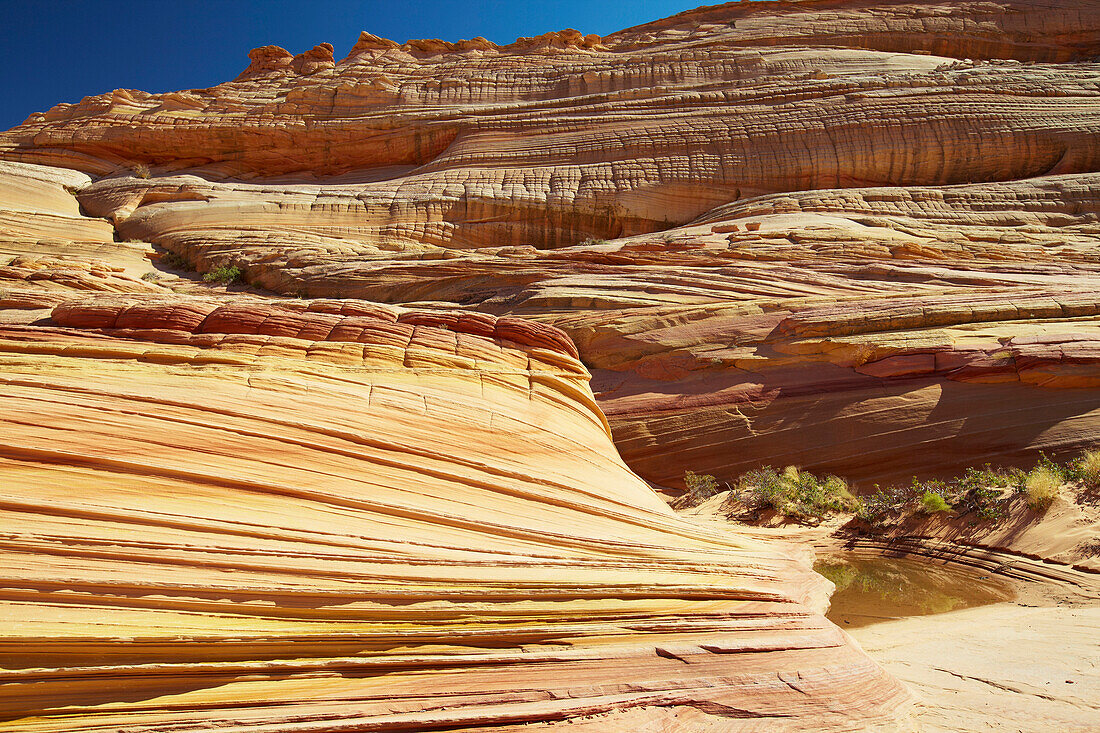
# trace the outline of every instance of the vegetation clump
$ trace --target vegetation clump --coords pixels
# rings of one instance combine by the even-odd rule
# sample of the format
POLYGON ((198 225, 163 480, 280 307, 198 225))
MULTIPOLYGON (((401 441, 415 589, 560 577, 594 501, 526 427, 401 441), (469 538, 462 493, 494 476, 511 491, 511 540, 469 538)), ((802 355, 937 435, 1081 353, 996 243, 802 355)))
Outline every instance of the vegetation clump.
POLYGON ((743 474, 738 483, 738 498, 745 506, 757 509, 770 508, 785 516, 798 519, 820 518, 832 513, 857 510, 859 501, 852 495, 843 479, 835 476, 827 476, 822 479, 809 472, 790 465, 780 472, 769 466, 760 469, 743 474))
POLYGON ((952 507, 940 494, 933 491, 925 491, 921 497, 920 502, 922 511, 929 513, 935 513, 949 511, 952 507))
POLYGON ((1044 511, 1051 505, 1058 494, 1058 490, 1065 480, 1062 473, 1048 466, 1040 464, 1027 474, 1024 486, 1027 496, 1028 507, 1034 511, 1044 511))
POLYGON ((222 265, 214 268, 203 275, 203 281, 209 283, 220 283, 231 284, 240 281, 242 277, 242 272, 239 267, 222 265))
POLYGON ((150 168, 144 163, 137 163, 131 169, 133 174, 137 177, 142 179, 146 179, 150 178, 150 168))
MULTIPOLYGON (((781 471, 769 466, 741 474, 723 507, 732 514, 743 514, 746 521, 757 521, 762 511, 769 510, 799 521, 817 520, 833 513, 853 512, 859 520, 873 526, 887 526, 914 512, 930 515, 953 511, 959 517, 969 516, 972 521, 1004 521, 1013 505, 1022 495, 1031 511, 1044 512, 1057 497, 1062 486, 1075 483, 1095 493, 1100 486, 1100 450, 1091 450, 1069 463, 1060 465, 1041 453, 1037 463, 1030 471, 997 467, 968 468, 962 475, 947 479, 914 480, 907 486, 874 487, 876 491, 858 498, 852 494, 844 480, 832 475, 822 477, 790 465, 781 471)), ((713 476, 687 471, 684 479, 688 490, 674 505, 678 508, 697 505, 731 486, 713 476)))
POLYGON ((170 269, 181 270, 191 270, 192 266, 184 257, 177 253, 169 251, 161 256, 161 262, 170 269))
POLYGON ((1100 450, 1090 450, 1083 453, 1081 457, 1069 465, 1069 470, 1073 479, 1080 481, 1088 488, 1100 488, 1100 450))
POLYGON ((1017 469, 994 468, 987 464, 982 468, 968 468, 963 475, 944 480, 935 479, 920 481, 915 478, 908 487, 876 488, 875 492, 862 498, 859 518, 871 524, 884 524, 914 507, 927 515, 953 510, 960 516, 971 515, 980 520, 999 521, 1005 519, 1014 493, 1021 490, 1025 474, 1017 469))
POLYGON ((697 474, 689 470, 685 474, 685 483, 687 490, 687 503, 692 506, 697 505, 703 502, 724 490, 718 480, 713 475, 705 474, 697 474))

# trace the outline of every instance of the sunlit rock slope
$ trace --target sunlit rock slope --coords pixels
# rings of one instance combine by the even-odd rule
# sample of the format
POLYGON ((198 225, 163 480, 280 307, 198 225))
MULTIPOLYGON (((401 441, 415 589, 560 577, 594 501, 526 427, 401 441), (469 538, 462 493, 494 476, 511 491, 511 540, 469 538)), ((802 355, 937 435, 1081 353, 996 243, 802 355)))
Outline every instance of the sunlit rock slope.
POLYGON ((603 37, 566 30, 501 46, 483 40, 390 42, 365 33, 342 59, 325 43, 297 57, 275 46, 255 50, 239 78, 212 88, 156 95, 126 89, 55 107, 0 136, 0 157, 85 172, 97 180, 71 185, 86 213, 114 223, 120 240, 155 242, 203 270, 228 262, 242 268, 249 282, 284 294, 454 306, 499 315, 521 315, 557 324, 577 339, 626 461, 652 480, 674 485, 687 467, 729 477, 759 462, 795 462, 867 483, 951 470, 976 459, 1015 460, 1028 451, 1068 452, 1088 442, 1099 428, 1091 319, 1096 289, 1100 152, 1100 6, 1075 0, 979 2, 808 0, 782 3, 745 2, 705 8, 603 37), (815 346, 778 323, 811 310, 848 321, 845 333, 817 332, 815 346), (1067 296, 1075 306, 1009 314, 999 304, 1067 296), (977 362, 996 362, 998 369, 975 376, 977 362), (904 324, 881 313, 918 312, 904 324))
POLYGON ((620 461, 567 338, 550 327, 492 315, 405 312, 360 301, 265 302, 246 298, 208 299, 177 296, 77 296, 53 308, 50 321, 0 327, 2 580, 0 587, 0 708, 4 731, 200 731, 222 726, 243 731, 492 729, 581 718, 590 730, 699 730, 732 722, 793 731, 890 723, 907 698, 899 687, 819 614, 824 582, 787 550, 680 519, 620 461))
POLYGON ((714 5, 603 37, 565 30, 501 46, 485 40, 392 42, 364 32, 342 59, 327 42, 296 56, 274 45, 254 50, 238 78, 208 89, 156 94, 122 89, 42 112, 0 136, 0 358, 5 564, 0 706, 11 730, 419 730, 565 724, 596 730, 819 730, 904 725, 904 694, 816 613, 824 594, 797 556, 737 533, 716 534, 674 518, 640 478, 676 487, 686 468, 727 477, 765 462, 835 471, 863 484, 1078 450, 1100 435, 1100 5, 1075 1, 805 0, 714 5), (255 288, 250 295, 157 274, 186 264, 201 272, 234 265, 255 288))
POLYGON ((415 310, 359 300, 275 299, 214 288, 195 296, 179 278, 142 278, 154 269, 147 244, 111 242, 108 223, 84 216, 67 189, 89 183, 77 173, 12 164, 3 171, 0 201, 13 213, 4 240, 21 254, 0 271, 0 701, 0 730, 21 732, 234 730, 261 733, 355 730, 488 730, 565 725, 586 731, 905 728, 910 699, 902 688, 820 615, 828 589, 801 551, 680 518, 619 459, 570 337, 550 325, 471 311, 415 310))

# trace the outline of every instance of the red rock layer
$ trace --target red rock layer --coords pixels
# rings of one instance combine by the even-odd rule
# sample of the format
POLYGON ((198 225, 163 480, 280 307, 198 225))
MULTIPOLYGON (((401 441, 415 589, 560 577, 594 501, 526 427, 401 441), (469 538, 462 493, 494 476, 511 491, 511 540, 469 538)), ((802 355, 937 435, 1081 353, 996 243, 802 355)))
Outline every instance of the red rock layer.
POLYGON ((751 306, 656 309, 629 318, 634 334, 615 333, 615 315, 571 317, 568 328, 578 337, 582 353, 609 353, 596 372, 595 386, 614 429, 618 449, 635 469, 655 482, 676 484, 685 465, 730 479, 761 464, 807 466, 856 478, 860 484, 906 482, 911 475, 952 475, 979 458, 997 463, 1033 464, 1036 449, 1066 455, 1094 446, 1100 427, 1100 333, 1095 324, 1100 305, 1093 285, 1081 290, 1044 291, 1021 287, 977 300, 970 294, 875 299, 855 298, 836 304, 756 310, 751 306))

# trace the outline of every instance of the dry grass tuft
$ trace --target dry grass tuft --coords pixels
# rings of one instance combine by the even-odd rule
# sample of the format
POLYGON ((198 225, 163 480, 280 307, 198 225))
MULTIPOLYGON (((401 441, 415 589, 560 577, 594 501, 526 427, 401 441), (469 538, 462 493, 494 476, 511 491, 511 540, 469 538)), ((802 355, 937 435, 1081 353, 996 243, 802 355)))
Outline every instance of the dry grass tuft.
POLYGON ((1060 474, 1046 465, 1039 465, 1028 474, 1024 485, 1028 500, 1028 506, 1034 511, 1042 511, 1049 507, 1057 496, 1059 489, 1063 482, 1060 474))
POLYGON ((1083 453, 1076 463, 1076 474, 1084 484, 1090 488, 1095 488, 1100 487, 1100 450, 1090 450, 1083 453))

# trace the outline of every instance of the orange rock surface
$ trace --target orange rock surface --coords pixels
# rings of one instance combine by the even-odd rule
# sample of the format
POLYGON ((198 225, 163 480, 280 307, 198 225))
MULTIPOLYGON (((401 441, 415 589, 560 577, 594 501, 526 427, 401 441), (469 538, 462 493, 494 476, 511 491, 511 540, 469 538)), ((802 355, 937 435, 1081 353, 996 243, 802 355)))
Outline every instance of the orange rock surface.
POLYGON ((0 364, 6 525, 0 701, 11 730, 418 730, 564 724, 594 730, 818 730, 905 726, 905 693, 818 614, 825 591, 797 553, 742 532, 707 530, 672 515, 643 480, 675 488, 687 469, 727 478, 765 463, 837 472, 863 485, 1078 450, 1100 435, 1100 90, 1100 7, 1075 0, 807 0, 713 5, 601 38, 567 29, 501 46, 485 40, 392 42, 365 32, 343 58, 326 42, 297 55, 273 45, 254 49, 238 78, 208 89, 156 94, 124 89, 55 107, 0 135, 0 364), (200 272, 233 265, 256 290, 247 295, 160 274, 184 261, 200 272))
POLYGON ((77 298, 53 308, 51 324, 0 328, 4 553, 0 613, 0 704, 11 731, 239 729, 252 731, 477 729, 578 718, 590 730, 697 730, 733 723, 787 731, 888 723, 908 699, 900 687, 819 614, 825 583, 796 556, 743 535, 701 527, 678 517, 620 461, 567 338, 550 327, 486 315, 406 312, 355 301, 264 303, 250 299, 77 298))
POLYGON ((841 471, 863 484, 957 470, 976 459, 1018 460, 1037 449, 1066 454, 1092 441, 1100 425, 1088 327, 1073 312, 1069 352, 1048 347, 1038 366, 999 370, 995 386, 945 364, 1008 357, 999 342, 1048 338, 1035 317, 983 319, 984 337, 968 341, 968 316, 1014 300, 1069 292, 1087 301, 1096 290, 1100 148, 1100 96, 1092 59, 1099 51, 1100 8, 1066 0, 1049 3, 812 0, 794 3, 735 3, 693 11, 601 38, 569 30, 498 46, 484 40, 394 42, 366 34, 338 61, 326 43, 297 56, 273 46, 256 49, 239 78, 209 89, 157 95, 121 90, 38 114, 0 137, 0 158, 83 170, 98 179, 73 189, 85 213, 112 221, 121 239, 154 242, 202 270, 234 263, 251 283, 286 294, 456 306, 497 315, 520 315, 557 324, 578 341, 627 462, 652 481, 675 486, 686 468, 730 477, 764 461, 841 471), (832 362, 802 343, 792 355, 757 342, 771 315, 824 307, 857 321, 892 298, 941 298, 958 312, 947 331, 931 315, 897 333, 877 326, 845 337, 885 354, 876 343, 925 331, 906 357, 873 365, 832 362), (924 368, 934 353, 943 368, 924 368))

